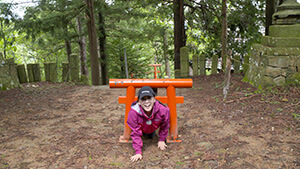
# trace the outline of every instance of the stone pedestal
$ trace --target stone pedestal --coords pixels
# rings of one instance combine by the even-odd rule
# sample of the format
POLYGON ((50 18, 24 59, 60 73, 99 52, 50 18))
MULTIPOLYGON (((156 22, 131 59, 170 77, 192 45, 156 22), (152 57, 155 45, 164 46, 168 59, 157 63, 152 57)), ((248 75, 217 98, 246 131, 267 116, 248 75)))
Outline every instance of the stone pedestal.
MULTIPOLYGON (((249 60, 249 67, 248 71, 246 75, 249 81, 255 86, 262 86, 262 87, 278 85, 279 86, 292 83, 299 84, 300 82, 300 43, 291 43, 299 38, 300 37, 284 37, 286 38, 290 38, 291 41, 282 42, 283 37, 272 37, 263 37, 263 43, 253 45, 251 53, 249 60), (292 46, 288 46, 290 42, 292 46), (281 44, 283 45, 276 45, 281 44)), ((300 25, 298 25, 298 30, 300 30, 300 25)))
POLYGON ((7 59, 3 59, 1 52, 0 55, 0 91, 5 90, 12 89, 10 88, 20 87, 20 85, 18 77, 16 65, 13 58, 7 59))
MULTIPOLYGON (((279 15, 276 13, 274 14, 276 23, 281 23, 279 24, 270 26, 269 31, 269 36, 262 37, 262 44, 256 44, 252 46, 251 54, 249 60, 249 66, 248 70, 246 74, 246 78, 255 86, 267 87, 268 86, 279 86, 287 84, 299 84, 300 82, 300 23, 298 23, 299 19, 295 19, 296 23, 292 24, 288 18, 290 17, 293 19, 299 17, 297 10, 295 12, 291 12, 286 15, 286 19, 282 17, 278 17, 282 15, 283 11, 279 11, 279 15), (278 18, 279 18, 281 22, 278 22, 278 18)), ((295 1, 287 1, 282 5, 285 7, 292 3, 292 5, 295 5, 295 1)), ((295 9, 300 9, 296 4, 295 9)))
POLYGON ((44 63, 45 75, 46 81, 49 81, 55 83, 57 82, 57 67, 55 62, 51 62, 49 63, 44 63))
POLYGON ((73 54, 70 57, 70 75, 71 81, 76 82, 74 81, 79 82, 79 57, 77 55, 73 54))
POLYGON ((198 69, 199 65, 198 67, 199 63, 198 55, 193 55, 193 76, 197 76, 198 74, 198 69))
POLYGON ((201 54, 200 57, 200 75, 206 75, 206 70, 205 66, 206 60, 206 56, 203 54, 201 54))
POLYGON ((183 47, 181 48, 180 49, 180 74, 181 78, 188 78, 189 76, 189 56, 188 49, 187 47, 183 47))

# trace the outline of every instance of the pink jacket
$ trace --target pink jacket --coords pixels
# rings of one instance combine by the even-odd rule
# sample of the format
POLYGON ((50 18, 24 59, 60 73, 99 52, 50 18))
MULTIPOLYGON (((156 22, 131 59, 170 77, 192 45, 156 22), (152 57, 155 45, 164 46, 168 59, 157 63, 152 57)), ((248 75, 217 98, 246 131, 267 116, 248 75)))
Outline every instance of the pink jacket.
POLYGON ((148 117, 144 112, 141 106, 137 103, 133 103, 129 112, 127 123, 132 130, 131 135, 131 137, 133 141, 133 147, 135 150, 137 155, 138 154, 142 154, 142 148, 143 144, 141 136, 142 137, 143 133, 149 134, 154 132, 154 131, 160 127, 159 134, 159 141, 165 141, 168 135, 168 131, 170 124, 169 125, 170 112, 169 108, 160 103, 161 102, 156 101, 153 106, 152 113, 151 117, 148 117))

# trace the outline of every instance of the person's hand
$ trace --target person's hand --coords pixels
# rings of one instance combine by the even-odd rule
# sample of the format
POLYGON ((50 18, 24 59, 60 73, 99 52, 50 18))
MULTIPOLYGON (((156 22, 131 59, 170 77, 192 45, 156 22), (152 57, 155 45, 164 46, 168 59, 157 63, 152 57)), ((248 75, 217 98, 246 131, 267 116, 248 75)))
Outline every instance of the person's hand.
POLYGON ((142 155, 141 154, 137 154, 135 155, 130 158, 132 162, 139 161, 137 160, 142 159, 142 155))
POLYGON ((158 144, 158 148, 162 150, 165 150, 167 147, 166 143, 163 141, 159 141, 158 144))

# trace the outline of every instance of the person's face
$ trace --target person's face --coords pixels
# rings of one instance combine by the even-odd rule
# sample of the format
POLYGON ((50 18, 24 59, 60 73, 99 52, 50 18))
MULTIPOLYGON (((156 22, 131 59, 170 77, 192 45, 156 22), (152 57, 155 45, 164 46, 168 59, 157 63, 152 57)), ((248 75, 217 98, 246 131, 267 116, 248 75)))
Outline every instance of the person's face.
POLYGON ((147 113, 151 112, 152 109, 155 102, 155 98, 154 97, 146 96, 144 97, 140 99, 139 98, 139 103, 145 112, 149 112, 147 113))

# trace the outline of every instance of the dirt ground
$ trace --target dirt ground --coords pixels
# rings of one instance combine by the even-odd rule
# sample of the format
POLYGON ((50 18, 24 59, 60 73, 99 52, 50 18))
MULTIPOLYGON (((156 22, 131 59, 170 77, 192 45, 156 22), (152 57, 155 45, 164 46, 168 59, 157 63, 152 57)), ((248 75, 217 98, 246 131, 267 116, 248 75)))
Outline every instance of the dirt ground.
MULTIPOLYGON (((78 168, 84 169, 93 168, 159 168, 246 168, 300 168, 300 85, 270 88, 263 91, 257 89, 246 83, 242 82, 242 78, 239 74, 232 76, 230 89, 227 99, 223 102, 222 88, 223 74, 207 76, 198 76, 193 79, 193 88, 183 89, 176 89, 177 96, 184 96, 184 104, 177 104, 178 122, 178 131, 181 136, 182 143, 168 144, 167 151, 161 151, 157 149, 158 135, 151 140, 144 139, 143 159, 135 163, 130 162, 130 157, 135 154, 131 144, 122 144, 118 143, 119 136, 123 133, 125 104, 118 104, 118 96, 125 96, 127 89, 111 89, 107 86, 85 86, 68 83, 55 84, 46 82, 24 84, 22 89, 17 88, 0 93, 0 168, 39 168, 67 168, 71 169, 78 168)), ((165 89, 159 89, 158 95, 166 95, 165 89)))

